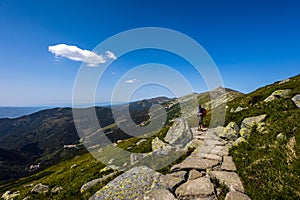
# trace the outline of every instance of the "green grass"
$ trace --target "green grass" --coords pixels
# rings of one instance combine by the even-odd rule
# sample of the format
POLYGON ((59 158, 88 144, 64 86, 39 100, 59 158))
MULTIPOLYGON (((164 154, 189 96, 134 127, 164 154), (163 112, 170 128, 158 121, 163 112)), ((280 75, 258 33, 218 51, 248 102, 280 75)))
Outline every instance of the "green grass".
POLYGON ((300 177, 300 122, 300 110, 295 106, 291 100, 293 96, 300 93, 300 77, 298 76, 293 78, 285 84, 281 84, 276 83, 259 89, 252 93, 236 99, 229 103, 229 111, 231 107, 236 108, 237 106, 248 107, 247 109, 237 113, 227 113, 226 122, 234 121, 240 124, 244 118, 263 114, 267 114, 266 125, 267 133, 261 133, 254 128, 253 127, 249 136, 246 143, 242 143, 232 148, 230 152, 238 169, 238 173, 242 180, 247 194, 254 200, 267 199, 300 199, 300 187, 299 183, 300 177), (268 103, 262 101, 273 92, 279 89, 293 89, 288 97, 280 98, 268 103), (283 135, 281 139, 277 137, 279 134, 283 135))

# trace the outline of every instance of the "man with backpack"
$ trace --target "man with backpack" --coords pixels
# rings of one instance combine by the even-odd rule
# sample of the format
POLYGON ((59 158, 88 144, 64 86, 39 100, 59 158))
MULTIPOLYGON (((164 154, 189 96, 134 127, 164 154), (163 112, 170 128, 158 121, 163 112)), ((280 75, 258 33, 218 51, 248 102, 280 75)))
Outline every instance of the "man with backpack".
POLYGON ((203 122, 203 117, 207 116, 206 115, 206 109, 201 107, 201 105, 199 105, 198 110, 197 117, 198 115, 199 120, 198 127, 198 131, 204 131, 203 122))

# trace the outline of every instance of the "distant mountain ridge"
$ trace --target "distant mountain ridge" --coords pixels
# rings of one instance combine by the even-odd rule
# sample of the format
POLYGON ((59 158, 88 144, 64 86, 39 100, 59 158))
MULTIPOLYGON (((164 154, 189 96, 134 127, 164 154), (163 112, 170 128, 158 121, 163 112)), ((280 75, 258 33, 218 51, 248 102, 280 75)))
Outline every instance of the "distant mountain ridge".
POLYGON ((15 118, 31 114, 39 111, 42 110, 52 108, 48 106, 35 106, 33 107, 0 107, 0 118, 15 118))

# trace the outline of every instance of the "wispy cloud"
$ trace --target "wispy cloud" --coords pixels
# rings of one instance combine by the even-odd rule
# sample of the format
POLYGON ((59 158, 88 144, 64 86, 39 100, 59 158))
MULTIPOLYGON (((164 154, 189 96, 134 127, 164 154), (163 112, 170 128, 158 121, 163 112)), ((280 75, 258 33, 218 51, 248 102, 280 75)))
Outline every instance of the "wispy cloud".
POLYGON ((106 57, 111 59, 116 60, 117 58, 114 53, 110 51, 106 51, 106 57))
POLYGON ((94 52, 87 50, 80 49, 79 47, 70 45, 62 44, 57 44, 59 45, 49 46, 48 48, 49 52, 53 53, 56 57, 62 57, 67 58, 74 61, 80 61, 86 63, 89 67, 94 67, 102 63, 104 63, 109 59, 111 59, 116 60, 117 58, 112 52, 108 51, 107 50, 105 55, 100 55, 94 52))
POLYGON ((129 79, 131 80, 126 80, 125 83, 132 84, 136 82, 138 80, 136 79, 129 79))

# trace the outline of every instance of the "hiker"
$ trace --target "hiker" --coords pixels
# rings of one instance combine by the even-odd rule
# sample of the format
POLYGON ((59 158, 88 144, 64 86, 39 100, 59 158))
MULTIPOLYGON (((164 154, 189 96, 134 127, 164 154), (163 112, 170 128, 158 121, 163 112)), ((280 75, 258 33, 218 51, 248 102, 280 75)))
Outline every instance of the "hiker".
POLYGON ((201 105, 199 105, 198 110, 197 117, 198 115, 199 120, 198 127, 198 131, 204 131, 203 122, 203 117, 207 116, 206 115, 206 109, 201 107, 201 105))

